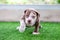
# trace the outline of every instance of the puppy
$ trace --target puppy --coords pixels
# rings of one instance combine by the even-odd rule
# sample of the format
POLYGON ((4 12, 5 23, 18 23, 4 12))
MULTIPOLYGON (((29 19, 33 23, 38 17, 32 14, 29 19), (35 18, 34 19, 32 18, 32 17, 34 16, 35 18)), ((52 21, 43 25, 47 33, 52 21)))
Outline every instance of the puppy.
POLYGON ((33 34, 39 34, 39 28, 41 28, 40 24, 39 26, 40 20, 40 14, 34 9, 33 9, 29 8, 31 9, 26 9, 24 12, 24 14, 20 20, 20 26, 16 28, 21 32, 24 32, 26 28, 26 26, 35 26, 35 28, 33 34))

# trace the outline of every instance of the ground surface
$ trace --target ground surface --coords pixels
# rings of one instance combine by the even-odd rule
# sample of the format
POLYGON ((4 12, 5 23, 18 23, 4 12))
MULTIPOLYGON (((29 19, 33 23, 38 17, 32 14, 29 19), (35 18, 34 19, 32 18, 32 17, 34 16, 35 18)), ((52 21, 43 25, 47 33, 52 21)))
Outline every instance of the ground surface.
POLYGON ((60 40, 60 23, 48 22, 41 22, 42 27, 43 26, 40 30, 39 29, 40 33, 39 35, 33 35, 32 33, 34 29, 35 28, 30 27, 32 28, 27 28, 25 32, 23 33, 21 33, 17 30, 16 29, 17 26, 19 26, 19 22, 0 22, 0 40, 60 40))

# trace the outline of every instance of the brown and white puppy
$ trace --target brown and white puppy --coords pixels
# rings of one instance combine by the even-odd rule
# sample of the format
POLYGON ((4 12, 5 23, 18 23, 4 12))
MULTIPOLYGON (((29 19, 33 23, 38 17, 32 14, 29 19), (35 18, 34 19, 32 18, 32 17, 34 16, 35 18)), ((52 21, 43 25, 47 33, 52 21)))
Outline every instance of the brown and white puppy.
POLYGON ((35 26, 35 30, 34 30, 33 34, 39 34, 38 30, 39 32, 39 27, 42 27, 40 26, 39 25, 40 21, 39 17, 40 19, 40 14, 34 9, 33 9, 29 8, 31 9, 26 9, 24 12, 24 14, 21 19, 20 22, 20 26, 16 28, 19 29, 20 32, 24 32, 26 28, 26 26, 35 26))

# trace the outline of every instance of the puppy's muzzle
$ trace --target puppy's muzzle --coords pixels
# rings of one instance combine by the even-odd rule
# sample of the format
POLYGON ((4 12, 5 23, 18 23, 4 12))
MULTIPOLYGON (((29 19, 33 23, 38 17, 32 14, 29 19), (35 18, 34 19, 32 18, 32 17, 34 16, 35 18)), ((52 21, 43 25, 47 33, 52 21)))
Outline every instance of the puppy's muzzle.
POLYGON ((31 24, 31 20, 28 20, 28 23, 31 24))

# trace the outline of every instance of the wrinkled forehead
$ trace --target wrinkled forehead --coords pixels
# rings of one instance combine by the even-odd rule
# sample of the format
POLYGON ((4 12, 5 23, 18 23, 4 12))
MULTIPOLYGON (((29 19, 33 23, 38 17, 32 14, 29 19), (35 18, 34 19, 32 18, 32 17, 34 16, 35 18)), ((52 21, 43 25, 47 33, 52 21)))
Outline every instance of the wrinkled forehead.
POLYGON ((31 15, 35 15, 36 17, 36 12, 32 10, 27 10, 25 14, 27 16, 31 15))
POLYGON ((36 16, 36 13, 35 12, 31 12, 29 16, 36 16))

